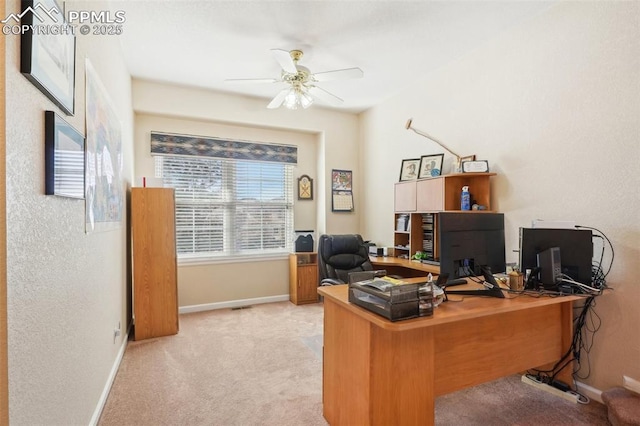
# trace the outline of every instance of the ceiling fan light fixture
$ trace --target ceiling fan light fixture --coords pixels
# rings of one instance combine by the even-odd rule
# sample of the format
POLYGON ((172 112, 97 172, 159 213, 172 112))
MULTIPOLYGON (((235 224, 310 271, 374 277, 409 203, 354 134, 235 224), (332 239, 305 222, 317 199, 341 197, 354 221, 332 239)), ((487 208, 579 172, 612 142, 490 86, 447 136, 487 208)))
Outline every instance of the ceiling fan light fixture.
POLYGON ((309 107, 313 102, 313 98, 304 92, 301 88, 293 87, 289 91, 285 97, 283 104, 286 108, 291 109, 297 109, 301 107, 305 109, 309 107))
POLYGON ((307 108, 313 104, 313 98, 306 93, 301 92, 300 95, 300 103, 302 106, 302 107, 306 109, 307 108))
POLYGON ((359 68, 352 68, 327 71, 314 74, 306 67, 298 64, 304 53, 300 50, 294 50, 288 51, 281 49, 270 49, 281 68, 280 78, 238 79, 228 79, 224 81, 235 83, 285 83, 290 87, 281 89, 266 107, 270 109, 275 109, 283 106, 289 109, 307 108, 313 104, 315 99, 319 100, 333 106, 337 106, 343 103, 342 99, 313 84, 319 82, 359 78, 363 78, 363 71, 359 68))

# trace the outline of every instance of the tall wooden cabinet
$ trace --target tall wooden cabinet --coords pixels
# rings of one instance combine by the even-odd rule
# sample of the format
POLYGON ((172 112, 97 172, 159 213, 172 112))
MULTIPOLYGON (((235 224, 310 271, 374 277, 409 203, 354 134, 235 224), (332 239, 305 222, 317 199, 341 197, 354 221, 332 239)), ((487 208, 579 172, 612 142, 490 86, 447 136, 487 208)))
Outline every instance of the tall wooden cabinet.
POLYGON ((319 298, 317 291, 319 279, 318 276, 318 268, 317 253, 307 252, 309 253, 291 253, 289 256, 289 265, 290 272, 289 277, 290 297, 290 301, 297 305, 317 302, 319 298))
POLYGON ((179 328, 178 315, 177 280, 177 266, 174 189, 168 188, 132 188, 131 197, 131 227, 133 270, 133 299, 134 339, 139 340, 176 334, 179 328))

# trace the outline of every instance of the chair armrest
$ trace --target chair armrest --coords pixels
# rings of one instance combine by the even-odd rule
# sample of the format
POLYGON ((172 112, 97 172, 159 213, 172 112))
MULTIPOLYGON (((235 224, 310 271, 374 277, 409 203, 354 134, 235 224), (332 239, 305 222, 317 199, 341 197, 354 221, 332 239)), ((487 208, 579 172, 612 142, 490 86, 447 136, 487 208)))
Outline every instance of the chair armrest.
POLYGON ((342 280, 330 278, 325 278, 320 282, 320 286, 324 286, 337 285, 345 284, 342 280))

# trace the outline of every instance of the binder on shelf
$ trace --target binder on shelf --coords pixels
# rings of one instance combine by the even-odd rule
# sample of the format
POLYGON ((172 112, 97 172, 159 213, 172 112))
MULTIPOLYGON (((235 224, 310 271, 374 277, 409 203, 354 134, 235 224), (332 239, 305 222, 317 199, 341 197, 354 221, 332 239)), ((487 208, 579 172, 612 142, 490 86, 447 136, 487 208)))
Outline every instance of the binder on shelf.
POLYGON ((406 214, 400 214, 402 215, 398 215, 396 225, 396 231, 404 232, 409 231, 410 231, 410 215, 406 214))

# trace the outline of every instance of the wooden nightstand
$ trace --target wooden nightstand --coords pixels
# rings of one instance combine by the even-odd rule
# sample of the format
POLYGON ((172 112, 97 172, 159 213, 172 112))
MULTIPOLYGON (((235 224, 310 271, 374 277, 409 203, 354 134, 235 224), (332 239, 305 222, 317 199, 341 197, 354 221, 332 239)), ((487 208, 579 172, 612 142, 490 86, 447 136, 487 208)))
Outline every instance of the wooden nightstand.
POLYGON ((314 303, 318 302, 318 295, 317 291, 318 285, 318 272, 317 253, 313 252, 305 253, 291 253, 289 256, 289 266, 290 274, 289 279, 290 297, 290 301, 296 305, 314 303))

